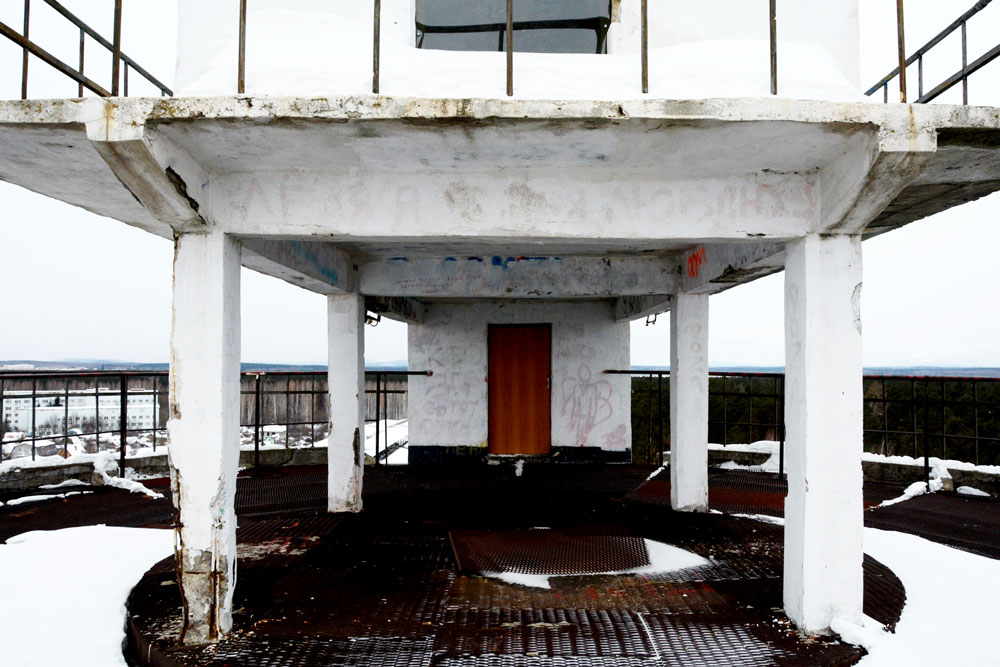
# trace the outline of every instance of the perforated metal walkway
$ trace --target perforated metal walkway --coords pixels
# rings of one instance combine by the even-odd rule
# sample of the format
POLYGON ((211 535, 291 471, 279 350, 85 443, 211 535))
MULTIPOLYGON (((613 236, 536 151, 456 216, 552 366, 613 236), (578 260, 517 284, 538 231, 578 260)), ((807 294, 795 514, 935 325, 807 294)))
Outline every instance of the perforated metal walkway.
MULTIPOLYGON (((215 646, 177 647, 182 610, 170 558, 145 575, 130 597, 132 656, 149 665, 383 665, 500 666, 813 665, 853 665, 862 651, 826 638, 800 638, 781 611, 781 527, 729 516, 680 514, 659 505, 624 499, 645 481, 649 467, 529 466, 520 479, 505 468, 366 470, 365 513, 342 517, 316 512, 316 483, 326 471, 241 481, 240 559, 232 635, 215 646), (711 560, 707 566, 661 574, 564 576, 550 579, 551 590, 512 585, 460 571, 448 536, 450 531, 508 532, 536 526, 554 526, 570 537, 594 532, 638 536, 680 546, 711 560), (270 513, 268 488, 282 508, 280 518, 270 513)), ((905 598, 901 584, 886 568, 867 559, 865 612, 890 626, 897 620, 905 598)))

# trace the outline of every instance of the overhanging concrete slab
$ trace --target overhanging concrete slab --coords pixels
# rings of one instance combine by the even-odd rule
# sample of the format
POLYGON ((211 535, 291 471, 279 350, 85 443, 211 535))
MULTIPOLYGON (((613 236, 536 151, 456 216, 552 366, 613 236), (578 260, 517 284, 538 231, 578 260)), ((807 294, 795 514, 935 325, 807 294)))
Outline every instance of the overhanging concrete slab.
MULTIPOLYGON (((388 261, 399 248, 402 256, 439 260, 450 255, 665 256, 714 244, 745 243, 735 264, 720 255, 723 272, 690 289, 719 289, 780 269, 783 242, 812 233, 877 233, 998 189, 1000 113, 994 108, 933 105, 842 104, 765 99, 578 101, 415 99, 378 97, 263 98, 243 97, 101 99, 0 102, 0 178, 165 236, 201 223, 246 238, 333 243, 363 262, 388 261), (196 208, 176 184, 198 184, 196 208), (755 243, 771 244, 764 255, 745 252, 755 243), (138 189, 121 175, 146 174, 138 189)), ((618 292, 602 287, 600 297, 665 294, 664 288, 618 292)), ((280 273, 293 266, 269 258, 280 273)))

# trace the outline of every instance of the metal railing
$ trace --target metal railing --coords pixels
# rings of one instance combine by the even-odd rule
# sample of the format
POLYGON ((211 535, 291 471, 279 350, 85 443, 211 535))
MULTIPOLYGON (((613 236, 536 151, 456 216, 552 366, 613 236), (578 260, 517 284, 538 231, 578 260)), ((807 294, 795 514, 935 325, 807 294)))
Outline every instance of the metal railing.
MULTIPOLYGON (((514 0, 506 0, 506 22, 464 26, 431 26, 415 23, 415 27, 425 33, 444 32, 498 32, 498 43, 506 53, 506 96, 514 96, 514 32, 518 30, 550 29, 554 27, 594 29, 598 36, 597 53, 602 52, 609 22, 605 17, 573 20, 543 21, 515 21, 514 10, 514 0)), ((380 76, 381 14, 381 0, 373 0, 373 11, 372 92, 378 95, 380 76)), ((239 34, 237 76, 237 93, 243 95, 245 91, 247 0, 240 0, 239 17, 239 34)), ((769 62, 770 66, 770 87, 772 95, 777 95, 777 23, 776 0, 768 0, 768 19, 770 38, 769 62)), ((642 93, 648 95, 648 11, 647 0, 641 0, 640 51, 642 93)))
POLYGON ((19 32, 0 21, 0 34, 22 47, 21 99, 28 99, 29 66, 30 56, 34 56, 76 82, 78 86, 77 97, 83 97, 85 88, 102 97, 129 96, 129 71, 133 70, 158 89, 163 96, 169 96, 173 94, 169 88, 131 58, 121 51, 122 7, 123 0, 114 0, 114 18, 113 39, 109 41, 55 0, 41 0, 79 29, 79 59, 77 69, 53 55, 30 39, 31 15, 31 0, 24 0, 23 21, 23 31, 19 32), (110 77, 110 91, 85 75, 85 59, 87 36, 110 52, 112 61, 110 77))
MULTIPOLYGON (((709 376, 709 442, 726 445, 750 443, 759 440, 774 440, 779 442, 779 472, 784 472, 784 375, 776 373, 711 372, 709 376)), ((605 373, 632 376, 633 461, 648 463, 662 462, 664 453, 669 447, 669 411, 664 409, 664 401, 669 402, 669 370, 624 371, 610 370, 605 373)))
MULTIPOLYGON (((930 457, 959 460, 978 465, 1000 465, 1000 378, 873 375, 863 375, 864 409, 864 444, 867 452, 888 456, 903 455, 924 460, 925 478, 930 474, 930 457)), ((779 440, 779 473, 784 472, 784 375, 779 373, 711 372, 709 380, 709 441, 725 445, 763 440, 779 440)), ((663 452, 669 448, 669 415, 663 406, 669 402, 669 371, 616 371, 605 372, 632 375, 633 460, 651 463, 661 461, 663 452)))
MULTIPOLYGON (((0 460, 58 455, 65 458, 74 453, 118 452, 120 473, 124 476, 127 452, 149 448, 154 454, 167 443, 166 423, 168 416, 168 371, 46 371, 0 372, 0 460), (30 429, 24 424, 15 425, 6 419, 18 409, 29 412, 30 429), (138 397, 152 399, 140 406, 134 401, 138 397), (19 409, 12 401, 22 401, 19 409)), ((253 444, 255 467, 260 464, 260 447, 282 440, 285 448, 311 446, 325 437, 329 423, 327 372, 241 372, 241 444, 253 444)), ((366 371, 367 394, 375 400, 369 403, 365 421, 376 423, 376 464, 383 463, 389 452, 388 428, 381 430, 381 423, 388 424, 391 396, 406 396, 407 390, 401 386, 410 375, 431 375, 425 371, 366 371)), ((394 410, 405 415, 404 404, 394 410)))
POLYGON ((918 92, 917 103, 930 102, 959 83, 963 89, 963 104, 968 105, 968 78, 973 74, 1000 56, 1000 42, 995 46, 971 63, 968 62, 967 22, 988 6, 993 0, 979 0, 976 4, 907 58, 905 56, 904 25, 902 0, 897 0, 897 27, 898 35, 899 65, 864 93, 869 97, 882 89, 885 103, 889 101, 888 88, 891 80, 898 77, 900 89, 900 102, 907 102, 906 68, 916 62, 918 69, 918 92), (928 91, 924 91, 924 56, 932 49, 956 31, 961 30, 961 68, 928 91))

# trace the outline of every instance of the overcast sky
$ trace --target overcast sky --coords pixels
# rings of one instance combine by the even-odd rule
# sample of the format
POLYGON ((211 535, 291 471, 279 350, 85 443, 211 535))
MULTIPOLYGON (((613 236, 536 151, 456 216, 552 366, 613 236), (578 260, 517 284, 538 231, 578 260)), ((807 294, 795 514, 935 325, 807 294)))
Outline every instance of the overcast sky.
MULTIPOLYGON (((0 359, 39 359, 98 358, 153 362, 167 361, 169 350, 172 246, 171 242, 5 183, 0 185, 0 359)), ((866 242, 862 307, 866 366, 940 365, 1000 367, 1000 195, 989 196, 866 242)), ((326 298, 244 269, 242 288, 242 359, 253 363, 326 363, 326 298)), ((774 275, 711 298, 709 358, 713 365, 783 365, 782 274, 774 275)), ((122 49, 167 83, 172 83, 175 46, 176 2, 126 2, 122 49)), ((874 83, 893 67, 895 56, 893 0, 862 0, 862 81, 874 83)), ((907 45, 910 53, 973 3, 907 0, 907 45)), ((632 360, 635 365, 667 365, 669 357, 668 315, 653 326, 633 324, 632 360)), ((68 62, 76 62, 76 33, 46 16, 48 6, 33 4, 33 37, 68 62)), ((405 326, 387 321, 365 332, 368 361, 400 360, 406 357, 405 326)), ((1000 3, 994 3, 969 28, 970 60, 995 44, 1000 31, 1000 3)), ((75 96, 75 86, 36 60, 32 64, 30 97, 75 96)), ((0 38, 0 99, 17 98, 20 91, 20 50, 0 38)), ((1000 60, 970 80, 970 102, 1000 104, 1000 60)), ((103 34, 111 35, 111 2, 63 0, 66 5, 103 34)), ((926 64, 927 81, 942 79, 960 66, 958 43, 953 37, 926 64)), ((20 28, 22 3, 0 2, 0 21, 20 28)), ((87 68, 95 73, 111 69, 96 46, 88 56, 87 68)))

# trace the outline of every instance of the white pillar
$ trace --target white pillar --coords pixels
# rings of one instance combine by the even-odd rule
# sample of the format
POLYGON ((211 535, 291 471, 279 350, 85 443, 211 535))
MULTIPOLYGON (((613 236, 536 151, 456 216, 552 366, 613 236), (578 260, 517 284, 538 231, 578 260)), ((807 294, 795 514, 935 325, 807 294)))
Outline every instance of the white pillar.
POLYGON ((364 459, 365 378, 364 373, 364 320, 366 312, 363 298, 359 293, 328 296, 328 333, 329 337, 328 378, 330 409, 330 428, 328 440, 328 512, 359 512, 362 508, 362 482, 364 459))
POLYGON ((676 294, 672 300, 670 322, 671 345, 670 380, 670 434, 671 504, 673 509, 681 511, 708 511, 707 455, 708 421, 708 295, 676 294))
POLYGON ((833 617, 860 622, 863 602, 863 509, 861 456, 863 448, 862 393, 862 344, 860 310, 862 270, 860 237, 811 235, 786 245, 785 306, 786 385, 785 396, 787 495, 785 506, 784 600, 786 613, 806 633, 828 633, 833 617))
POLYGON ((232 629, 231 609, 236 565, 234 502, 240 443, 240 243, 220 232, 180 234, 175 241, 170 377, 169 454, 173 500, 180 513, 175 545, 187 615, 181 641, 192 645, 216 640, 232 629))

